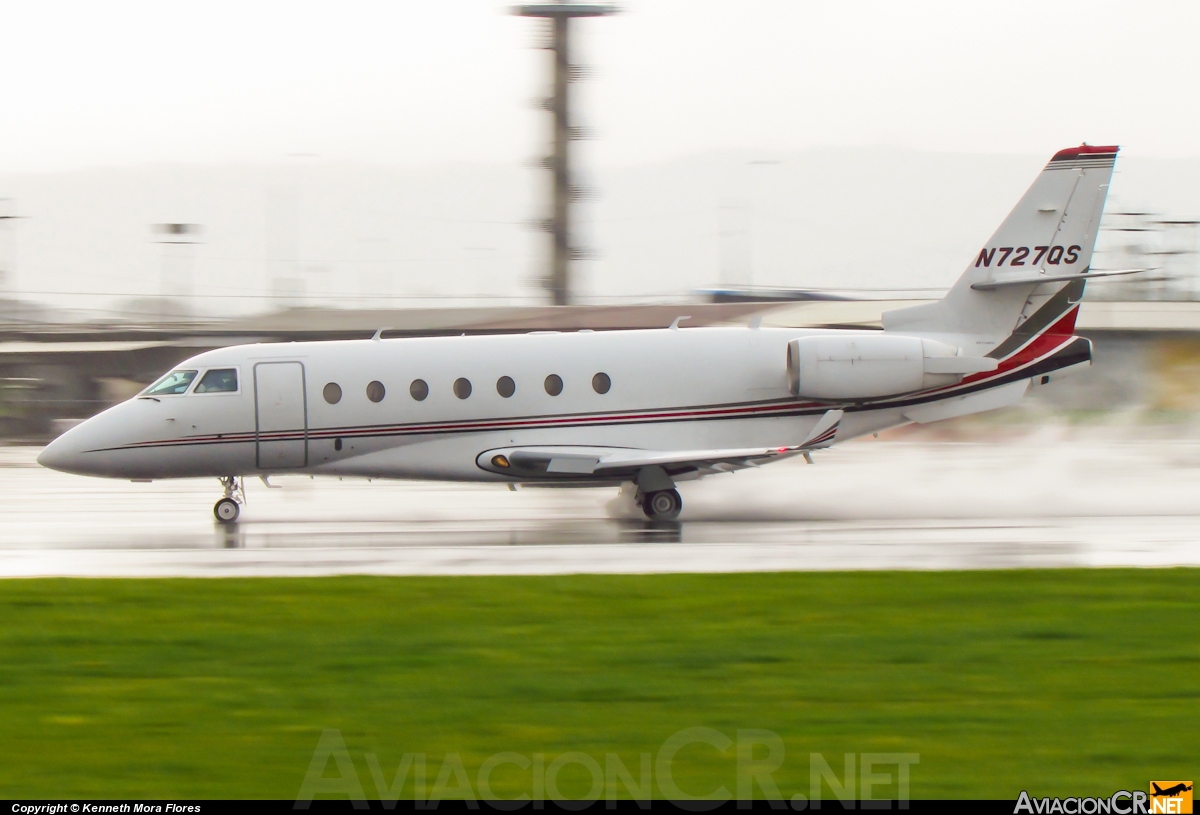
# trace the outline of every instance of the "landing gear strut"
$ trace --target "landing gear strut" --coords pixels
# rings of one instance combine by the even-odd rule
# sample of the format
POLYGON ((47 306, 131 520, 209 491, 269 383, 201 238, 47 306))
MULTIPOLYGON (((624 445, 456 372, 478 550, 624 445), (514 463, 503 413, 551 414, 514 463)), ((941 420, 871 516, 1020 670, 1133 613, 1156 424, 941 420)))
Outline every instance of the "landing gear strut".
POLYGON ((676 519, 679 515, 682 508, 682 501, 678 492, 674 489, 670 489, 647 493, 642 500, 642 508, 645 515, 652 520, 667 521, 676 519))
POLYGON ((231 524, 236 522, 240 513, 240 505, 245 502, 244 483, 242 479, 235 476, 219 477, 225 494, 215 505, 213 510, 216 520, 223 524, 231 524))

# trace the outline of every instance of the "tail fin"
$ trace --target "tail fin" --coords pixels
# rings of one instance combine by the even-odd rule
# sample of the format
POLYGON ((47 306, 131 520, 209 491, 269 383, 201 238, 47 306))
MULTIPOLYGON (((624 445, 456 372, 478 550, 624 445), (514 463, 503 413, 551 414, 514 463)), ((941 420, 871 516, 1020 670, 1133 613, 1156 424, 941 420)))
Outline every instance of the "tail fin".
POLYGON ((982 344, 979 354, 990 344, 994 353, 1014 334, 1036 333, 1052 325, 1056 333, 1072 334, 1085 280, 1061 280, 1088 271, 1118 147, 1086 145, 1058 151, 945 297, 935 303, 886 312, 883 316, 884 329, 905 332, 972 335, 982 344), (1002 284, 1007 280, 1020 281, 1038 277, 1057 278, 1059 282, 1002 284), (986 290, 971 288, 977 284, 988 285, 986 290))

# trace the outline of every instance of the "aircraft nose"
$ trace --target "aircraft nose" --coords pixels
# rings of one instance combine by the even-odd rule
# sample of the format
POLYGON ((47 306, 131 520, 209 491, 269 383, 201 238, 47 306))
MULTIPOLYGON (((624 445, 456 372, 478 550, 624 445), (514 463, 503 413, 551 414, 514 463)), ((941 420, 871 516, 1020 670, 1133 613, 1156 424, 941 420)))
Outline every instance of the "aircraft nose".
POLYGON ((120 405, 72 427, 45 447, 37 459, 38 463, 48 468, 63 472, 80 475, 104 475, 108 463, 104 454, 96 449, 107 447, 112 440, 113 416, 120 405))
POLYGON ((136 437, 140 427, 139 420, 144 420, 144 404, 130 401, 116 405, 73 427, 46 446, 37 459, 38 463, 47 468, 78 475, 142 478, 141 462, 131 458, 121 448, 136 437))
POLYGON ((71 430, 49 443, 37 457, 37 462, 44 467, 64 472, 78 472, 80 448, 71 438, 74 429, 71 430))

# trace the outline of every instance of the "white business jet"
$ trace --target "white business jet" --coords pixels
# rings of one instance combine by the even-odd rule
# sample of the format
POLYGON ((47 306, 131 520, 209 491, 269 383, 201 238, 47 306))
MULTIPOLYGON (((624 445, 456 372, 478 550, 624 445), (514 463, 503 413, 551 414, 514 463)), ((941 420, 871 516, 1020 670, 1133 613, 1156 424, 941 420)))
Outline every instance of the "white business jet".
POLYGON ((942 301, 885 312, 882 331, 748 327, 680 327, 645 330, 393 339, 244 345, 209 351, 187 360, 134 398, 110 408, 68 431, 43 450, 39 463, 64 472, 138 480, 218 476, 225 490, 213 513, 226 524, 239 518, 243 477, 291 474, 469 481, 575 487, 634 485, 639 505, 651 519, 674 519, 682 508, 676 483, 809 453, 845 440, 911 422, 926 423, 1012 405, 1028 390, 1091 364, 1091 343, 1073 332, 1086 279, 1106 275, 1088 270, 1118 147, 1082 146, 1058 152, 942 301))

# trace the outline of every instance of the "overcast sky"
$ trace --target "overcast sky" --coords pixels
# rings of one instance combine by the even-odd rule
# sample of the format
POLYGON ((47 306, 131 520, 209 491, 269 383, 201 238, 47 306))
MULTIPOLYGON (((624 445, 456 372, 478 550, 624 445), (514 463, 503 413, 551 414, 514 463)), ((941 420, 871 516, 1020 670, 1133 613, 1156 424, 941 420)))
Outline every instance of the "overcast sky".
MULTIPOLYGON (((1199 156, 1200 4, 1192 2, 824 2, 765 0, 622 0, 623 15, 581 23, 578 59, 598 68, 598 79, 581 87, 581 116, 603 136, 586 150, 599 165, 631 165, 728 147, 780 152, 820 145, 884 144, 940 151, 1043 154, 1082 141, 1121 144, 1129 155, 1199 156)), ((410 166, 459 160, 518 163, 538 154, 545 144, 546 118, 529 104, 545 88, 546 53, 531 49, 537 23, 507 15, 508 4, 489 0, 345 2, 0 2, 0 173, 156 162, 277 161, 291 154, 410 166)))

